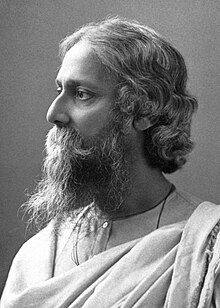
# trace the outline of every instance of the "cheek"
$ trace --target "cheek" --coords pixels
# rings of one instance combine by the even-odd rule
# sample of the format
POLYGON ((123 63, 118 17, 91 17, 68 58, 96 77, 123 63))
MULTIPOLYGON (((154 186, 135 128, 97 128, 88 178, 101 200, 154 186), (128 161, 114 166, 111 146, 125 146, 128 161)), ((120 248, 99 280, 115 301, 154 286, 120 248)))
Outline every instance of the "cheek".
POLYGON ((74 114, 74 118, 73 121, 76 127, 82 135, 87 136, 94 136, 100 133, 104 127, 105 128, 107 126, 110 120, 110 112, 109 108, 106 108, 103 106, 99 108, 92 108, 88 110, 80 110, 74 114))

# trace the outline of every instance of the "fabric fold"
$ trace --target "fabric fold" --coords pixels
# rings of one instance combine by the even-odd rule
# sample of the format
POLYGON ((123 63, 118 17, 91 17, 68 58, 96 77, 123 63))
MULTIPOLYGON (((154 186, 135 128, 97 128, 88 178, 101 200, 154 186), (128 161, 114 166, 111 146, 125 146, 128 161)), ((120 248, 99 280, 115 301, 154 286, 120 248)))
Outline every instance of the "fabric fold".
MULTIPOLYGON (((53 253, 52 244, 45 252, 44 266, 39 269, 48 273, 39 273, 39 278, 24 278, 27 272, 36 275, 36 271, 32 269, 31 262, 21 263, 31 244, 27 243, 15 258, 3 295, 1 304, 1 308, 30 307, 54 307, 68 307, 72 308, 81 307, 87 308, 92 307, 121 307, 125 308, 134 307, 176 308, 195 307, 212 307, 210 303, 218 301, 220 296, 216 296, 215 283, 219 279, 220 265, 220 243, 218 223, 220 219, 219 206, 206 202, 199 206, 187 222, 182 222, 160 228, 142 238, 118 246, 105 251, 95 256, 64 274, 56 277, 48 276, 51 270, 46 268, 52 266, 53 253), (212 256, 207 264, 207 252, 210 247, 212 256), (210 236, 215 227, 215 237, 210 236), (204 270, 204 263, 207 268, 204 270), (24 284, 22 279, 26 279, 24 284)), ((37 264, 37 260, 33 260, 33 264, 37 264)))

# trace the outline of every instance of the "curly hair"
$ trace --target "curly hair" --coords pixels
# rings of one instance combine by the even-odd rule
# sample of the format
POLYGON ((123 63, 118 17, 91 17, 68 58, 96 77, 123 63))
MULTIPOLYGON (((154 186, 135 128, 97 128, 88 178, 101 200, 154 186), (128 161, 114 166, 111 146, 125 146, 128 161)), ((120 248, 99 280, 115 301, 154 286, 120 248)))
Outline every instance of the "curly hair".
POLYGON ((167 173, 171 173, 182 167, 186 161, 186 157, 193 148, 193 143, 190 138, 190 132, 192 117, 197 108, 197 100, 186 91, 187 75, 186 65, 182 56, 175 48, 152 29, 135 21, 130 21, 117 17, 113 17, 97 23, 91 23, 84 26, 72 34, 63 39, 60 44, 60 55, 62 60, 67 51, 78 42, 82 40, 88 41, 101 62, 116 81, 117 98, 116 105, 123 113, 127 118, 132 117, 137 120, 147 116, 152 126, 144 131, 144 151, 147 161, 152 167, 157 168, 162 172, 167 173))

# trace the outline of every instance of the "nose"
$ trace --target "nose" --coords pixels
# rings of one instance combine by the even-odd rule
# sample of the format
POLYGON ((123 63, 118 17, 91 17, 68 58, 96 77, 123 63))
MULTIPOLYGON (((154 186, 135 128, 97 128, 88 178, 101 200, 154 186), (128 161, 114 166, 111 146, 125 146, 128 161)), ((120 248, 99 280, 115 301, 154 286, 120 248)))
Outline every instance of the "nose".
POLYGON ((69 124, 70 120, 70 118, 68 112, 67 106, 63 99, 59 96, 52 102, 47 112, 46 118, 48 122, 62 126, 65 126, 69 124))

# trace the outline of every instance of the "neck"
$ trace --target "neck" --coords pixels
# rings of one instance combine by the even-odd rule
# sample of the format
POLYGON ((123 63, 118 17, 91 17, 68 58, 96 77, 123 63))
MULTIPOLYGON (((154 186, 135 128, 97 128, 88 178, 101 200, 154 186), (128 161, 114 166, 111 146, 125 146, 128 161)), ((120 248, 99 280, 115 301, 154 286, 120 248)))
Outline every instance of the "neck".
POLYGON ((162 201, 166 197, 170 190, 172 185, 164 176, 161 172, 156 169, 149 167, 145 161, 135 162, 137 163, 132 164, 131 170, 130 170, 131 188, 128 195, 125 199, 125 202, 121 214, 123 215, 127 215, 139 213, 150 210, 162 201))

